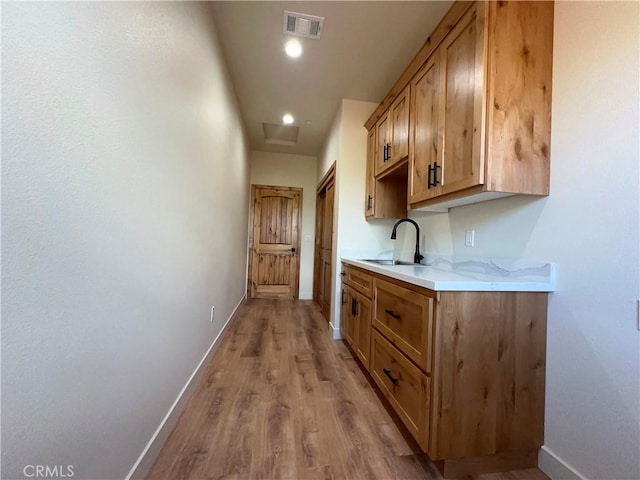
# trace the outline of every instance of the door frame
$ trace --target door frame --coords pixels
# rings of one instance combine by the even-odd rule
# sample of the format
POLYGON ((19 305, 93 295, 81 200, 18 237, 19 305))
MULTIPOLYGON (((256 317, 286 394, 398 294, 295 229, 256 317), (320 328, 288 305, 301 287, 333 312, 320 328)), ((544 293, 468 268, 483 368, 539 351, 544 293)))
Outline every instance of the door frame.
POLYGON ((295 274, 294 291, 293 296, 294 300, 299 298, 299 288, 301 264, 301 247, 302 225, 303 195, 303 188, 299 187, 292 187, 268 185, 256 184, 251 184, 251 190, 248 233, 248 253, 246 298, 252 298, 251 288, 252 284, 253 251, 255 207, 256 201, 256 191, 261 188, 270 189, 274 189, 299 192, 300 196, 300 207, 298 210, 298 231, 296 249, 297 259, 297 268, 295 274))

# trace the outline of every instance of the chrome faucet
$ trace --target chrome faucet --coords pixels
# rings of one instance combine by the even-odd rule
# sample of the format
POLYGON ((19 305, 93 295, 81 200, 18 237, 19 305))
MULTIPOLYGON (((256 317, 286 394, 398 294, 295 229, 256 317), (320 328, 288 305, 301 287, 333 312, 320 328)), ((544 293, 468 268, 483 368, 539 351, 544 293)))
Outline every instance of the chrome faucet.
POLYGON ((408 222, 414 225, 416 229, 416 240, 414 258, 414 263, 419 264, 424 257, 420 254, 419 249, 420 230, 418 224, 413 220, 408 218, 404 218, 399 220, 394 224, 391 235, 391 239, 396 240, 397 228, 400 224, 404 222, 408 222))

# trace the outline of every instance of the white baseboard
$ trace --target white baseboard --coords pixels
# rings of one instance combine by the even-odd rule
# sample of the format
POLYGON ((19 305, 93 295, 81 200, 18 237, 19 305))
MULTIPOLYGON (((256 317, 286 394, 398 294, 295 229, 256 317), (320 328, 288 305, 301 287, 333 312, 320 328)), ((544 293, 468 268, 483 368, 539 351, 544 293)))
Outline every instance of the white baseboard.
POLYGON ((191 393, 197 384, 204 369, 202 368, 215 353, 219 346, 219 341, 230 325, 233 318, 237 310, 246 298, 245 294, 233 310, 231 314, 188 380, 144 449, 124 480, 131 480, 144 479, 157 457, 161 449, 176 423, 183 410, 190 393, 191 393))
POLYGON ((300 292, 299 295, 299 300, 312 300, 313 298, 313 293, 311 292, 300 292))
POLYGON ((340 328, 335 327, 335 325, 331 323, 329 323, 329 329, 333 340, 338 340, 343 339, 342 335, 339 329, 340 328))
POLYGON ((538 467, 549 477, 553 480, 586 480, 586 477, 583 476, 546 446, 542 446, 538 454, 538 467))

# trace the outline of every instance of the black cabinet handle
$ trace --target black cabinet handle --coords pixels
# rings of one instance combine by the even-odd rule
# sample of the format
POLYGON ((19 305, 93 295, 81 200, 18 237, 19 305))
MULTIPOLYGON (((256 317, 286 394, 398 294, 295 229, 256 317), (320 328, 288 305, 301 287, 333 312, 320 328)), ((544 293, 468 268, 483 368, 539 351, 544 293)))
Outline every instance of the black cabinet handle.
POLYGON ((385 311, 386 315, 387 314, 395 319, 399 319, 402 317, 398 314, 397 314, 391 310, 387 309, 385 311))
POLYGON ((351 315, 354 316, 356 315, 356 300, 354 299, 352 299, 351 306, 351 315))
POLYGON ((383 148, 383 163, 387 161, 388 159, 388 146, 386 143, 383 148))
POLYGON ((432 174, 434 173, 434 169, 432 165, 429 165, 428 168, 428 177, 427 188, 429 189, 435 186, 435 185, 432 180, 432 174))
POLYGON ((438 179, 438 169, 442 168, 441 167, 437 162, 434 162, 433 175, 433 186, 436 186, 440 184, 441 183, 438 179))
POLYGON ((296 248, 294 247, 292 247, 291 250, 291 252, 295 253, 296 252, 296 248))
POLYGON ((368 195, 367 206, 367 210, 370 210, 372 207, 372 196, 370 195, 368 195))
POLYGON ((391 158, 391 145, 389 142, 387 145, 387 160, 390 160, 391 158))
POLYGON ((387 369, 383 369, 383 371, 393 384, 396 385, 398 384, 398 379, 394 378, 391 373, 391 371, 387 369))
POLYGON ((341 296, 341 303, 343 306, 346 302, 346 292, 343 290, 342 289, 341 296))

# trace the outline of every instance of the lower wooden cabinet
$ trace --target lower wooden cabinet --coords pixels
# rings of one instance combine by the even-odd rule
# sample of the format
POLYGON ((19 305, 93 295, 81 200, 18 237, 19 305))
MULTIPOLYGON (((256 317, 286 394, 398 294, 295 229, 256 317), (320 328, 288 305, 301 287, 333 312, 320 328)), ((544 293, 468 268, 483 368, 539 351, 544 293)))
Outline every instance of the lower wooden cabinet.
POLYGON ((543 442, 545 374, 547 294, 530 292, 436 292, 361 269, 345 266, 359 282, 343 285, 342 334, 390 404, 419 445, 434 461, 445 477, 471 475, 489 472, 536 466, 537 452, 543 442), (373 293, 370 298, 362 293, 362 288, 373 293))
POLYGON ((412 363, 380 334, 373 330, 372 355, 370 373, 376 383, 414 437, 423 450, 428 451, 430 388, 430 378, 412 363))
POLYGON ((401 351, 427 373, 431 371, 431 352, 434 303, 435 292, 421 293, 403 286, 379 279, 375 279, 375 301, 373 325, 379 331, 392 343, 398 347, 401 351))
POLYGON ((349 268, 343 268, 341 323, 340 329, 343 337, 351 347, 364 367, 369 370, 371 342, 371 332, 372 304, 370 297, 360 292, 372 292, 372 278, 361 271, 349 268))

